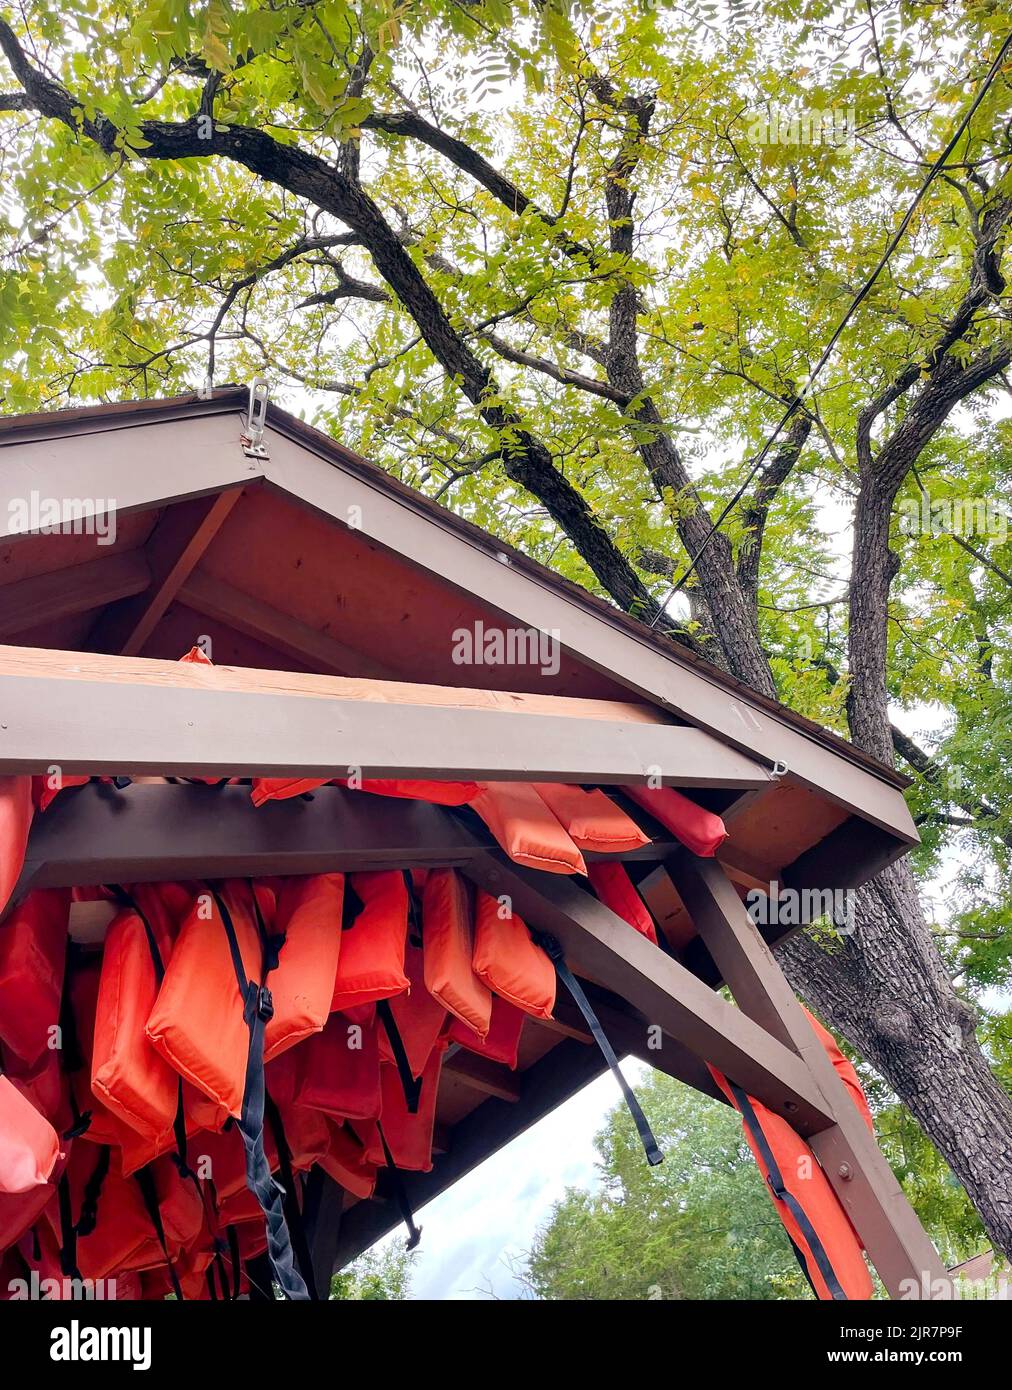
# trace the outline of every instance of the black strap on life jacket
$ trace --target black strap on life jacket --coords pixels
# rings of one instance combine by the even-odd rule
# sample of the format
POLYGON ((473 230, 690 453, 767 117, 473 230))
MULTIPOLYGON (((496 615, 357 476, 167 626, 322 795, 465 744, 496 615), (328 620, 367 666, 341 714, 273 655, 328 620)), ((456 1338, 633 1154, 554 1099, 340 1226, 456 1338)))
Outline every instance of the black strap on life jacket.
POLYGON ((280 1112, 269 1094, 265 1093, 265 1114, 272 1131, 278 1153, 281 1182, 285 1193, 283 1207, 298 1268, 306 1285, 310 1300, 319 1301, 313 1270, 311 1254, 306 1234, 299 1194, 291 1162, 291 1153, 286 1137, 280 1112))
POLYGON ((83 1237, 91 1234, 97 1225, 98 1204, 102 1189, 110 1167, 111 1149, 109 1145, 101 1145, 97 1162, 84 1188, 79 1218, 75 1226, 76 1234, 83 1237))
POLYGON ((383 1149, 387 1170, 397 1205, 408 1232, 408 1240, 404 1249, 410 1251, 418 1247, 423 1229, 415 1224, 413 1212, 401 1174, 395 1163, 384 1134, 381 1123, 377 1120, 377 1128, 383 1149))
MULTIPOLYGON (((243 1017, 250 1034, 240 1120, 238 1126, 245 1152, 247 1185, 258 1201, 265 1215, 269 1254, 277 1281, 286 1299, 307 1300, 309 1296, 305 1283, 295 1267, 291 1240, 283 1210, 284 1190, 271 1174, 264 1147, 265 1082, 263 1052, 266 1024, 273 1015, 273 1000, 267 984, 248 979, 231 914, 221 895, 211 888, 225 931, 243 1005, 243 1017)), ((262 945, 261 981, 276 967, 284 936, 268 936, 261 917, 254 887, 250 882, 250 891, 262 945)))
POLYGON ((342 932, 352 929, 365 906, 364 901, 351 882, 350 878, 346 875, 344 885, 342 904, 342 932))
POLYGON ((617 1057, 584 990, 566 963, 561 945, 555 936, 545 933, 531 932, 536 944, 542 947, 553 963, 557 976, 566 987, 583 1016, 609 1067, 617 1081, 638 1133, 649 1164, 654 1167, 663 1161, 663 1154, 635 1095, 621 1071, 617 1057))
POLYGON ((77 1238, 89 1236, 96 1228, 98 1202, 110 1165, 111 1147, 103 1144, 99 1149, 96 1165, 89 1177, 84 1189, 78 1221, 73 1220, 70 1185, 66 1172, 62 1175, 57 1185, 61 1235, 60 1256, 61 1268, 64 1275, 78 1280, 82 1278, 77 1262, 77 1238))
POLYGON ((173 1292, 179 1301, 184 1301, 182 1291, 168 1248, 153 1176, 149 1164, 137 1171, 134 1176, 140 1190, 144 1205, 150 1219, 163 1254, 173 1292))
MULTIPOLYGON (((68 940, 66 966, 60 1004, 59 1025, 63 1070, 69 1074, 76 1072, 83 1067, 84 1061, 80 1046, 71 1000, 70 987, 74 972, 81 955, 79 944, 68 940)), ((73 1139, 85 1133, 91 1124, 92 1113, 89 1109, 81 1113, 72 1084, 68 1087, 73 1124, 61 1135, 65 1139, 73 1139)))
MULTIPOLYGON (((805 1211, 794 1195, 787 1189, 780 1169, 749 1096, 735 1083, 728 1081, 735 1103, 767 1169, 767 1182, 774 1196, 787 1206, 807 1244, 834 1301, 848 1301, 825 1248, 805 1211)), ((792 1245, 806 1279, 816 1291, 803 1254, 792 1239, 792 1245)))
POLYGON ((421 1093, 421 1081, 413 1076, 406 1050, 389 1001, 384 999, 377 1002, 376 1009, 389 1040, 404 1094, 408 1114, 417 1114, 419 1108, 421 1093))
POLYGON ((407 891, 408 903, 409 934, 412 945, 418 947, 422 946, 422 905, 415 887, 413 876, 410 870, 401 870, 407 891))
POLYGON ((265 1252, 246 1261, 245 1266, 249 1287, 249 1301, 274 1301, 275 1297, 270 1260, 265 1252))
MULTIPOLYGON (((234 1301, 239 1298, 242 1271, 241 1258, 236 1227, 230 1223, 225 1229, 225 1241, 219 1235, 215 1237, 212 1263, 205 1272, 206 1281, 211 1299, 215 1301, 234 1301), (232 1281, 230 1286, 224 1258, 226 1253, 232 1273, 232 1281)), ((267 1280, 270 1284, 271 1270, 269 1260, 267 1260, 267 1280)))
POLYGON ((59 1215, 61 1228, 60 1255, 61 1270, 65 1277, 81 1280, 82 1276, 77 1264, 77 1229, 72 1218, 71 1196, 68 1178, 65 1174, 60 1177, 57 1187, 59 1215))

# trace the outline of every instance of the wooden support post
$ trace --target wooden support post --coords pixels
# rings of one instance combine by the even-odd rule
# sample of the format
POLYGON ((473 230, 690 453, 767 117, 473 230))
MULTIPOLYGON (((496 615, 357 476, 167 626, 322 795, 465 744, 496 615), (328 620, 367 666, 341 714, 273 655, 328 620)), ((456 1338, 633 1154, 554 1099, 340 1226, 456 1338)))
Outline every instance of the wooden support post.
POLYGON ((341 1234, 345 1197, 345 1190, 318 1166, 314 1166, 307 1177, 304 1192, 303 1217, 313 1270, 313 1279, 319 1300, 326 1301, 329 1297, 330 1280, 334 1272, 341 1234))
POLYGON ((463 866, 463 872, 495 897, 509 896, 513 911, 530 926, 553 934, 560 941, 571 969, 623 997, 653 1025, 730 1074, 748 1074, 742 1085, 806 1135, 826 1128, 835 1120, 806 1066, 792 1050, 764 1030, 594 898, 571 877, 541 873, 516 866, 498 852, 477 855, 463 866))
MULTIPOLYGON (((932 1296, 948 1286, 944 1267, 770 951, 720 865, 682 851, 668 860, 667 869, 696 927, 741 1010, 800 1057, 824 1098, 832 1119, 810 1131, 807 1137, 891 1297, 932 1296)), ((711 1058, 733 1080, 751 1090, 743 1078, 711 1058)))

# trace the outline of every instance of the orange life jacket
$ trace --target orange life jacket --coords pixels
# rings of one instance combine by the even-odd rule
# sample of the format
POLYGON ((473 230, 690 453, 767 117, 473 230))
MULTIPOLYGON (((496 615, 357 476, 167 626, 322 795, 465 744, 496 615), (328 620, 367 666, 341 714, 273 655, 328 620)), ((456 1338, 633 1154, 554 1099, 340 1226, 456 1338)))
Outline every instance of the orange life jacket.
POLYGON ((50 889, 32 891, 0 927, 0 1040, 28 1064, 36 1063, 50 1047, 59 1018, 67 944, 67 932, 70 896, 68 890, 50 889))
POLYGON ((780 1117, 710 1066, 710 1072, 732 1105, 742 1114, 744 1134, 769 1189, 775 1207, 811 1287, 820 1300, 863 1300, 872 1298, 873 1286, 860 1241, 809 1145, 780 1117))
POLYGON ((422 929, 424 982, 431 996, 482 1040, 487 1036, 491 1022, 492 996, 490 989, 475 973, 472 965, 474 938, 472 895, 464 878, 453 869, 432 870, 426 880, 422 902, 422 929))
POLYGON ((622 789, 629 797, 653 816, 694 853, 702 857, 712 857, 721 843, 727 838, 726 826, 720 817, 700 806, 672 787, 653 789, 643 786, 627 786, 622 789))
POLYGON ((554 814, 531 784, 518 783, 482 783, 471 804, 501 847, 514 861, 543 871, 557 873, 587 873, 582 854, 554 814))
POLYGON ((350 887, 363 906, 342 936, 331 1009, 337 1011, 397 995, 409 987, 409 981, 403 969, 408 920, 408 894, 403 875, 399 870, 352 874, 349 879, 350 887))
POLYGON ((54 1127, 61 1133, 71 1125, 67 1079, 61 1067, 59 1049, 47 1049, 36 1063, 30 1066, 24 1063, 11 1050, 0 1048, 0 1066, 11 1082, 54 1127))
POLYGON ((47 1184, 58 1159, 62 1156, 59 1137, 47 1120, 11 1082, 6 1076, 0 1075, 0 1193, 19 1195, 47 1184))
POLYGON ((322 1032, 307 1040, 298 1050, 301 1069, 295 1096, 296 1105, 317 1110, 336 1119, 369 1119, 379 1114, 381 1101, 379 1048, 376 1023, 364 1024, 352 1022, 346 1015, 335 1012, 322 1032))
POLYGON ((848 1058, 843 1054, 831 1033, 802 1005, 804 1011, 831 1061, 844 1083, 870 1132, 874 1135, 874 1121, 856 1070, 848 1058))
POLYGON ((544 783, 534 783, 533 787, 581 851, 615 853, 635 850, 649 844, 649 839, 629 816, 598 788, 588 790, 576 785, 544 783))
POLYGON ((47 1217, 83 1279, 104 1279, 120 1273, 154 1268, 176 1258, 188 1238, 197 1236, 203 1221, 203 1208, 193 1186, 184 1180, 171 1160, 165 1159, 147 1169, 143 1181, 122 1174, 107 1147, 77 1144, 65 1175, 65 1197, 47 1208, 47 1217), (156 1205, 162 1221, 166 1250, 162 1245, 152 1211, 156 1205), (67 1215, 75 1229, 68 1248, 67 1215), (146 1192, 154 1199, 149 1204, 146 1192))
POLYGON ((72 1141, 63 1141, 63 1157, 58 1159, 48 1181, 20 1194, 7 1194, 0 1191, 0 1253, 15 1244, 35 1223, 56 1197, 58 1183, 64 1172, 71 1153, 75 1145, 72 1141))
POLYGON ((171 957, 172 939, 163 915, 153 912, 154 895, 150 895, 145 915, 128 908, 120 913, 108 927, 103 951, 91 1061, 91 1087, 110 1112, 148 1140, 169 1142, 179 1102, 179 1074, 152 1045, 144 1029, 157 998, 160 976, 171 957))
POLYGON ((375 1190, 377 1171, 376 1166, 367 1162, 365 1147, 348 1127, 342 1124, 330 1124, 331 1140, 327 1153, 319 1159, 320 1167, 341 1186, 358 1198, 369 1199, 375 1190))
POLYGON ((535 1017, 551 1018, 556 996, 556 974, 552 963, 542 949, 533 942, 525 924, 517 914, 504 915, 497 900, 480 890, 476 893, 476 914, 473 970, 490 990, 535 1017))
POLYGON ((28 775, 0 776, 0 913, 5 909, 23 868, 29 832, 33 816, 32 781, 28 775))
POLYGON ((600 901, 656 945, 658 941, 656 930, 653 920, 624 866, 620 863, 595 861, 588 864, 588 875, 591 885, 600 901))
POLYGON ((397 1038, 404 1051, 404 1058, 412 1078, 420 1077, 432 1050, 446 1023, 446 1009, 426 988, 423 977, 423 948, 408 941, 405 952, 405 971, 410 983, 409 990, 377 1006, 380 1014, 379 1047, 381 1061, 397 1065, 397 1038), (397 1032, 394 1038, 388 1025, 391 1018, 397 1032))
POLYGON ((366 1149, 365 1161, 381 1167, 387 1161, 383 1144, 384 1139, 395 1167, 408 1171, 431 1171, 433 1161, 432 1149, 436 1103, 443 1057, 446 1050, 446 1041, 441 1039, 432 1052, 422 1075, 417 1110, 413 1113, 409 1110, 401 1080, 395 1067, 387 1065, 381 1067, 382 1108, 380 1126, 382 1130, 366 1149))
MULTIPOLYGON (((224 904, 234 927, 247 977, 261 979, 262 943, 254 912, 251 886, 244 880, 227 880, 214 894, 200 893, 181 927, 145 1030, 152 1045, 171 1067, 235 1119, 241 1112, 249 1039, 221 908, 224 904)), ((257 901, 265 921, 274 919, 273 894, 257 885, 257 901)))
POLYGON ((283 878, 278 896, 273 931, 286 937, 277 967, 270 976, 274 1015, 266 1027, 264 1057, 268 1062, 301 1040, 323 1029, 330 1012, 342 943, 343 873, 283 878))
POLYGON ((452 1023, 447 1034, 448 1041, 459 1044, 468 1050, 493 1061, 501 1063, 515 1070, 518 1063, 519 1045, 524 1023, 525 1013, 502 997, 493 994, 489 1030, 483 1039, 465 1023, 458 1019, 452 1023))
MULTIPOLYGON (((433 803, 452 806, 464 804, 471 800, 478 790, 477 784, 469 782, 446 782, 403 779, 366 779, 352 789, 393 797, 425 800, 433 803)), ((306 794, 332 782, 347 787, 348 779, 256 778, 252 779, 251 798, 257 807, 271 800, 287 799, 306 794)))

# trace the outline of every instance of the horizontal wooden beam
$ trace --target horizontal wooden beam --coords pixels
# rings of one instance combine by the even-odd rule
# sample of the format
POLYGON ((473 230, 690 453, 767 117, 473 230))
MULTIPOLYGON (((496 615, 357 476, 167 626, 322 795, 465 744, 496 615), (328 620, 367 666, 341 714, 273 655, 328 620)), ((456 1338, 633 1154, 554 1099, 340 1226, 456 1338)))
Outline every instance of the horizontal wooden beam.
MULTIPOLYGON (((10 675, 159 686, 167 688, 257 694, 279 694, 329 700, 344 700, 391 705, 422 705, 451 709, 476 709, 517 714, 539 714, 585 720, 670 726, 677 722, 655 707, 633 702, 427 684, 402 681, 190 663, 151 658, 131 659, 109 654, 14 646, 0 649, 0 669, 10 675)), ((646 815, 630 802, 631 814, 646 815)), ((762 784, 763 788, 773 784, 768 778, 762 784)))
MULTIPOLYGON (((121 790, 97 783, 66 791, 33 823, 17 897, 32 888, 82 886, 96 883, 303 874, 389 868, 459 865, 496 844, 477 818, 419 801, 384 797, 331 786, 319 788, 310 796, 252 805, 249 787, 135 783, 121 790)), ((675 848, 670 839, 613 858, 639 858, 649 851, 661 857, 675 848)))
MULTIPOLYGON (((700 787, 756 785, 769 779, 764 769, 701 731, 683 726, 657 726, 615 721, 576 721, 563 715, 528 714, 521 720, 502 710, 448 708, 421 704, 399 706, 395 715, 378 702, 216 689, 216 669, 206 668, 200 689, 189 683, 152 684, 139 676, 86 684, 75 676, 75 656, 66 654, 64 674, 17 675, 6 661, 0 678, 0 774, 41 773, 55 764, 67 775, 336 777, 358 770, 363 778, 414 778, 541 781, 569 783, 644 784, 657 777, 672 785, 700 787)), ((19 669, 31 670, 32 659, 13 648, 19 669)))
POLYGON ((594 980, 629 1003, 644 1019, 686 1046, 696 1056, 735 1076, 749 1091, 806 1135, 833 1124, 833 1117, 807 1069, 798 1056, 621 919, 571 879, 520 868, 497 852, 479 854, 462 867, 465 873, 492 895, 509 898, 513 910, 530 926, 553 934, 562 946, 571 969, 594 980))
POLYGON ((143 552, 129 551, 104 555, 99 548, 99 558, 74 566, 16 581, 0 587, 0 638, 7 638, 45 623, 93 610, 140 593, 151 583, 151 572, 143 552))
POLYGON ((231 487, 219 493, 190 499, 165 509, 145 547, 145 555, 151 571, 151 582, 146 591, 104 613, 89 636, 88 644, 93 650, 118 653, 129 656, 137 655, 220 529, 242 493, 242 487, 231 487))
POLYGON ((514 1104, 520 1100, 520 1088, 517 1074, 510 1071, 506 1066, 478 1056, 457 1045, 451 1045, 443 1064, 443 1070, 474 1090, 514 1104))
POLYGON ((392 669, 353 649, 329 635, 211 575, 198 571, 190 576, 178 592, 178 600, 195 611, 270 646, 286 657, 308 665, 314 672, 343 675, 350 673, 363 677, 389 679, 397 675, 392 669))

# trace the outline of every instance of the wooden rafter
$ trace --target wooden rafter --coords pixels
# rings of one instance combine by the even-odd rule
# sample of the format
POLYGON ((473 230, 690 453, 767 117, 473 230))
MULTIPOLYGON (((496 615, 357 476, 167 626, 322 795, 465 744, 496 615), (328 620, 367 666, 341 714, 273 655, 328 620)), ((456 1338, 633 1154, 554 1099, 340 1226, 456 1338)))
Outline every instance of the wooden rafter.
POLYGON ((76 614, 88 612, 119 601, 127 601, 146 590, 151 582, 151 570, 144 554, 136 551, 126 551, 91 560, 78 565, 16 581, 0 588, 0 638, 8 638, 32 628, 76 614))
POLYGON ((650 1025, 656 1026, 696 1054, 738 1078, 752 1093, 805 1134, 817 1132, 835 1122, 807 1068, 793 1052, 608 909, 570 877, 543 874, 513 864, 497 851, 477 855, 462 866, 463 872, 496 897, 508 896, 513 909, 528 925, 556 936, 572 969, 616 993, 643 1016, 643 1045, 648 1046, 650 1025))
POLYGON ((151 633, 198 563, 241 495, 242 487, 233 487, 216 494, 191 499, 165 509, 145 547, 145 556, 150 569, 150 583, 144 592, 107 609, 90 634, 88 644, 92 649, 134 656, 140 652, 151 633))

